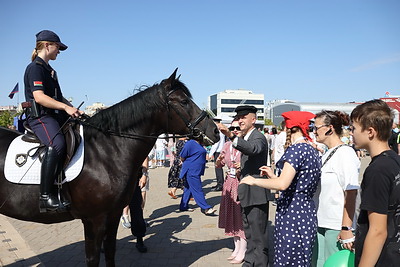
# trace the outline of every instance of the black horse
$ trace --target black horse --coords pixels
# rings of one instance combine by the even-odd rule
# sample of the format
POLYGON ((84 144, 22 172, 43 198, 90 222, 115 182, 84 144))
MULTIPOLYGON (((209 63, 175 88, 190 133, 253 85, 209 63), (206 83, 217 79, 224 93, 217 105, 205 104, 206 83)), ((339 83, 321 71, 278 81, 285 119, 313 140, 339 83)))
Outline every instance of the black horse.
POLYGON ((88 266, 99 266, 101 245, 103 245, 107 266, 115 266, 116 235, 123 207, 128 204, 137 183, 137 171, 155 143, 157 137, 162 133, 169 133, 195 135, 202 135, 211 142, 216 142, 219 138, 218 131, 214 123, 205 112, 201 110, 191 99, 191 95, 187 87, 179 79, 175 79, 177 69, 169 78, 132 96, 109 108, 101 111, 84 122, 84 141, 85 145, 83 169, 77 178, 63 186, 63 193, 70 197, 72 204, 69 213, 39 213, 39 185, 22 185, 11 183, 4 178, 4 168, 6 152, 11 142, 20 133, 0 127, 0 213, 17 219, 48 224, 62 222, 81 218, 84 226, 86 261, 88 266))

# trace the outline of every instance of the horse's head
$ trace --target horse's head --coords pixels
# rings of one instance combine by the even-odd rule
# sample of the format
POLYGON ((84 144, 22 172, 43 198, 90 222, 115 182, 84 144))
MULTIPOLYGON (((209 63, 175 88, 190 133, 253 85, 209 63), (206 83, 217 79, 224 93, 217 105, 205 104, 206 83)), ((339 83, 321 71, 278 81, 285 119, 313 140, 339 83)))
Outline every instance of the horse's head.
POLYGON ((194 139, 202 139, 204 145, 210 145, 219 141, 219 132, 215 124, 206 111, 202 111, 192 100, 190 91, 188 89, 176 76, 177 69, 176 69, 169 78, 162 81, 160 85, 161 85, 164 96, 166 99, 168 110, 168 119, 165 126, 166 130, 170 133, 180 132, 179 133, 184 132, 191 135, 194 139))

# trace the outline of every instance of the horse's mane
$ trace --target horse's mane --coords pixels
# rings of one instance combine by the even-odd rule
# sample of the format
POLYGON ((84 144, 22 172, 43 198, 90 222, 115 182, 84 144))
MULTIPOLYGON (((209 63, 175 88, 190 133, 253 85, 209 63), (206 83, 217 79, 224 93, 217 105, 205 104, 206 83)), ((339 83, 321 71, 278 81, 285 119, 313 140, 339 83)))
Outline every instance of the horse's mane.
MULTIPOLYGON (((166 102, 167 92, 163 92, 164 88, 163 83, 165 80, 158 84, 154 84, 153 86, 149 87, 144 86, 140 87, 139 92, 116 104, 99 112, 87 120, 87 123, 102 131, 106 132, 110 130, 114 132, 124 132, 129 130, 132 126, 139 127, 150 120, 151 120, 153 113, 158 111, 164 107, 166 107, 166 102)), ((183 83, 178 80, 175 80, 172 85, 172 91, 181 90, 190 98, 193 98, 188 88, 183 83)))

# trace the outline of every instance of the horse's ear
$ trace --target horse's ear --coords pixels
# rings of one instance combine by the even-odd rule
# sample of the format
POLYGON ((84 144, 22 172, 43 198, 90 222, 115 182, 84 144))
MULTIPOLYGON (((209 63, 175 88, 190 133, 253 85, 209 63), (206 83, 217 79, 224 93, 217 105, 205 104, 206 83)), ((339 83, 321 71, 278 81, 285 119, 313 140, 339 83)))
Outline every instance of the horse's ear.
POLYGON ((178 68, 175 69, 175 70, 168 79, 168 81, 172 82, 171 83, 175 80, 176 76, 176 75, 178 68))
POLYGON ((177 80, 179 80, 181 76, 180 74, 176 79, 177 80))
POLYGON ((176 75, 178 68, 176 68, 174 72, 171 75, 165 82, 165 87, 168 89, 170 89, 173 85, 175 81, 176 77, 176 75))

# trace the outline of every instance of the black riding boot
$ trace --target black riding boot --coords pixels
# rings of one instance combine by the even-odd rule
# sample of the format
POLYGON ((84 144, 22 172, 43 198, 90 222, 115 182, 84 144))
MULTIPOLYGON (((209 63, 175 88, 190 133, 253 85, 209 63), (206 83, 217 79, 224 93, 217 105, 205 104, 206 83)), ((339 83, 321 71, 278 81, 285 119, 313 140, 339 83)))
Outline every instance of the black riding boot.
POLYGON ((40 192, 39 207, 41 213, 45 212, 49 212, 56 211, 60 206, 60 202, 57 194, 53 193, 54 181, 57 176, 59 168, 59 163, 61 160, 57 153, 55 149, 51 147, 48 147, 43 158, 41 169, 41 177, 40 192))

